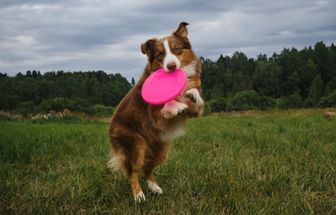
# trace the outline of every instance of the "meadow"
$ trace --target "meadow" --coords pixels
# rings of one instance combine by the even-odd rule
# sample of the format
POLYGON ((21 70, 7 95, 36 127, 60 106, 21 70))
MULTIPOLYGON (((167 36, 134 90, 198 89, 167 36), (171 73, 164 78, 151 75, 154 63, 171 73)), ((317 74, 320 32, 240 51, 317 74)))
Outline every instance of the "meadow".
POLYGON ((108 129, 108 121, 52 120, 0 121, 0 214, 219 214, 336 214, 336 119, 323 119, 324 110, 292 110, 286 111, 251 112, 220 114, 189 120, 186 130, 186 135, 173 142, 168 162, 156 169, 157 179, 164 192, 160 197, 150 194, 143 179, 141 183, 147 199, 144 204, 135 204, 133 200, 128 182, 121 173, 111 173, 106 167, 110 150, 107 133, 108 129))

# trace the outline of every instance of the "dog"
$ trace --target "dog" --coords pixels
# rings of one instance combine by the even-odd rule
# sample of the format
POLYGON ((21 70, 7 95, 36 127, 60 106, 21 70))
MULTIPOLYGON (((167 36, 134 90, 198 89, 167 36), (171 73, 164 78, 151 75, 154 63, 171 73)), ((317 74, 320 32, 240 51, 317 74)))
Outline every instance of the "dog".
POLYGON ((204 102, 201 96, 201 64, 199 59, 194 52, 188 37, 187 23, 183 21, 171 35, 159 39, 155 38, 150 39, 141 45, 141 52, 147 56, 148 62, 142 75, 135 85, 122 100, 117 107, 112 117, 109 129, 109 139, 112 146, 113 155, 106 165, 113 170, 117 170, 121 169, 126 174, 130 181, 133 195, 135 201, 140 202, 145 200, 145 196, 139 184, 139 176, 143 172, 147 180, 147 184, 150 191, 156 194, 162 194, 163 192, 154 177, 152 169, 161 164, 167 159, 171 141, 177 137, 182 135, 184 126, 188 118, 202 115, 204 106, 204 102), (185 90, 175 99, 163 105, 152 105, 147 103, 142 99, 141 92, 142 85, 149 75, 158 69, 163 67, 166 72, 171 72, 182 67, 186 74, 188 81, 185 90))

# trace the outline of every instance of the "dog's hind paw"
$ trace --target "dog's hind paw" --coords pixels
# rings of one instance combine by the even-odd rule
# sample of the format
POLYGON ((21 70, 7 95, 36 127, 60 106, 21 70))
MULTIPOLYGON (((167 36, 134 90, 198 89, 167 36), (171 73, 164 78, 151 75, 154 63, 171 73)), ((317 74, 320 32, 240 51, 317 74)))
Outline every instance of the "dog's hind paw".
POLYGON ((147 184, 150 191, 155 194, 162 194, 163 192, 160 186, 157 186, 159 185, 155 182, 148 180, 147 179, 147 184))

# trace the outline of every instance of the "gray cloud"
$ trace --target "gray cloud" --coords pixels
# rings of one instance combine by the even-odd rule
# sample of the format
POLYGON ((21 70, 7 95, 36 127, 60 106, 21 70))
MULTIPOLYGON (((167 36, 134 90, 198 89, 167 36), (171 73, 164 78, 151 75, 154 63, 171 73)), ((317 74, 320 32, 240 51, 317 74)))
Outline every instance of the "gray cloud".
POLYGON ((138 1, 124 0, 109 1, 105 0, 92 1, 88 0, 78 0, 70 1, 60 0, 52 1, 32 0, 28 1, 18 0, 6 0, 0 2, 0 72, 4 73, 13 74, 31 69, 45 71, 62 69, 67 70, 86 70, 101 69, 107 72, 119 72, 128 77, 139 77, 146 62, 146 57, 140 53, 139 48, 141 43, 151 37, 167 35, 175 29, 180 21, 186 21, 190 23, 189 30, 192 43, 196 52, 202 56, 215 59, 221 54, 230 55, 235 51, 243 51, 250 57, 254 57, 260 53, 270 54, 281 51, 285 47, 293 47, 302 48, 322 40, 328 43, 336 41, 336 12, 336 2, 332 0, 287 0, 275 2, 271 2, 264 0, 223 1, 217 0, 212 1, 190 0, 153 1, 147 0, 138 1))

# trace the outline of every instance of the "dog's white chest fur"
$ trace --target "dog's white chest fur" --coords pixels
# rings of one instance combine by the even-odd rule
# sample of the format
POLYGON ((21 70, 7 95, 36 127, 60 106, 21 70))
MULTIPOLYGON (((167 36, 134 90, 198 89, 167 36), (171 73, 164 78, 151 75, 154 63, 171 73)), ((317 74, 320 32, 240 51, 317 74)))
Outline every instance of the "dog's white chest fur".
POLYGON ((161 138, 166 141, 171 141, 175 139, 184 135, 185 133, 184 125, 182 124, 180 125, 179 125, 173 128, 171 128, 167 130, 162 133, 161 138))
POLYGON ((193 76, 196 72, 195 69, 196 71, 196 62, 195 60, 193 61, 188 65, 184 67, 183 66, 183 70, 186 74, 188 78, 189 77, 193 76))

